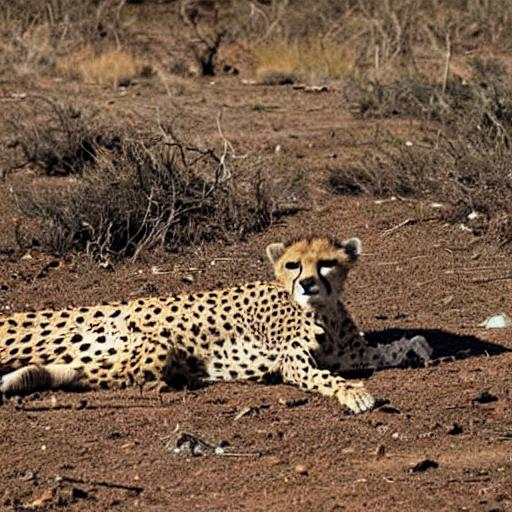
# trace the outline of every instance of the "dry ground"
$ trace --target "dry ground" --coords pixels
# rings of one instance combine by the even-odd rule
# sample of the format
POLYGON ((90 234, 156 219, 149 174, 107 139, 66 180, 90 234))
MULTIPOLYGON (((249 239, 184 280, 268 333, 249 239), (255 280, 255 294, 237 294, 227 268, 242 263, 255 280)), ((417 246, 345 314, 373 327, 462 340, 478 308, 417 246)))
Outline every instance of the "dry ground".
MULTIPOLYGON (((185 114, 176 122, 202 141, 219 141, 215 121, 219 107, 224 107, 223 129, 241 155, 248 152, 265 156, 275 167, 303 173, 310 191, 305 210, 248 241, 228 246, 218 243, 177 254, 150 254, 143 262, 119 264, 112 273, 78 257, 65 262, 58 268, 41 273, 52 258, 34 253, 32 259, 0 262, 0 307, 11 310, 84 304, 150 294, 223 286, 252 279, 270 277, 270 268, 262 256, 267 242, 314 233, 339 237, 359 236, 364 242, 364 256, 350 278, 347 295, 351 310, 364 331, 380 331, 390 328, 444 330, 454 335, 478 337, 458 342, 472 350, 474 356, 421 369, 381 371, 367 379, 367 387, 379 398, 390 400, 389 406, 358 417, 344 416, 335 401, 282 385, 219 384, 193 391, 187 390, 165 394, 162 401, 149 392, 130 391, 75 394, 55 393, 0 407, 0 510, 23 510, 35 501, 49 510, 263 510, 268 511, 403 510, 438 510, 512 511, 512 354, 499 348, 512 349, 512 329, 484 330, 476 326, 488 316, 502 311, 512 315, 512 281, 510 277, 512 258, 502 253, 489 257, 461 227, 427 220, 396 227, 406 219, 426 218, 424 206, 411 202, 334 196, 323 187, 328 172, 358 149, 354 141, 370 141, 371 124, 350 119, 336 91, 312 94, 286 87, 245 86, 236 77, 209 80, 180 81, 179 103, 185 114), (210 454, 197 458, 166 449, 166 442, 175 440, 177 427, 214 443, 229 442, 230 450, 253 456, 227 457, 210 454), (413 466, 426 459, 434 460, 439 467, 413 472, 413 466), (195 276, 192 285, 182 281, 185 273, 195 276), (250 108, 256 104, 272 106, 264 109, 250 108), (152 272, 154 266, 167 273, 152 272)), ((167 105, 169 97, 142 80, 122 94, 99 86, 70 86, 49 81, 37 83, 38 90, 64 97, 79 93, 129 119, 151 119, 158 105, 167 105)), ((12 206, 7 179, 0 194, 1 239, 7 246, 12 239, 12 206)), ((457 337, 426 332, 440 352, 449 352, 457 337)), ((395 121, 380 124, 414 140, 414 123, 395 121)), ((32 92, 2 85, 3 101, 22 101, 11 93, 32 92)))

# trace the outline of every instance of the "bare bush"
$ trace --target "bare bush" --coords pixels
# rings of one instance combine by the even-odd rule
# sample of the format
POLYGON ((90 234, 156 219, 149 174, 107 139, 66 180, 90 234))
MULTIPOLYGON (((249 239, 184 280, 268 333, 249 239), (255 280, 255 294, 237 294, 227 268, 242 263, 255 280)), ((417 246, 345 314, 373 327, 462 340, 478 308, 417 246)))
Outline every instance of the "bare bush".
POLYGON ((18 102, 7 105, 0 117, 4 125, 8 127, 8 139, 5 144, 9 150, 9 158, 8 171, 23 167, 28 164, 34 164, 48 176, 60 176, 80 173, 86 165, 94 161, 96 157, 97 149, 101 147, 112 149, 118 147, 120 140, 118 135, 111 132, 107 124, 90 123, 82 111, 69 104, 64 104, 47 97, 29 97, 22 103, 18 102))
POLYGON ((212 76, 217 73, 218 56, 222 43, 231 42, 243 35, 249 9, 249 3, 232 0, 180 0, 180 16, 185 28, 186 37, 188 41, 188 45, 199 67, 200 74, 204 76, 212 76))
POLYGON ((508 145, 512 131, 512 81, 505 72, 503 65, 498 61, 492 59, 485 61, 477 59, 472 62, 473 76, 469 82, 464 82, 459 79, 453 79, 443 83, 430 82, 420 76, 398 80, 387 84, 366 80, 352 80, 344 92, 346 101, 350 104, 352 112, 357 116, 365 118, 385 118, 397 116, 413 117, 426 121, 435 121, 451 128, 471 139, 485 137, 491 145, 496 140, 507 139, 508 145))
POLYGON ((456 79, 447 81, 444 92, 441 83, 431 82, 419 77, 398 79, 389 83, 358 79, 350 80, 343 92, 353 114, 362 118, 370 118, 374 117, 387 118, 399 116, 420 118, 425 120, 440 121, 446 121, 453 118, 455 113, 466 108, 473 99, 474 89, 456 79))
MULTIPOLYGON (((212 148, 205 149, 188 145, 175 136, 170 127, 160 126, 158 130, 147 133, 139 133, 117 127, 111 130, 116 133, 116 143, 110 146, 102 143, 102 139, 92 141, 89 160, 83 161, 79 155, 74 155, 82 168, 81 173, 72 178, 36 186, 31 185, 16 189, 15 196, 23 218, 33 220, 27 225, 33 229, 32 237, 46 250, 62 255, 70 251, 85 252, 94 257, 103 258, 137 257, 144 251, 157 246, 170 250, 182 246, 220 238, 242 238, 271 224, 276 205, 275 197, 271 192, 271 184, 258 167, 248 169, 243 175, 226 151, 220 155, 212 148)), ((85 127, 92 125, 90 119, 80 114, 85 127)), ((91 130, 101 132, 100 127, 91 130)))

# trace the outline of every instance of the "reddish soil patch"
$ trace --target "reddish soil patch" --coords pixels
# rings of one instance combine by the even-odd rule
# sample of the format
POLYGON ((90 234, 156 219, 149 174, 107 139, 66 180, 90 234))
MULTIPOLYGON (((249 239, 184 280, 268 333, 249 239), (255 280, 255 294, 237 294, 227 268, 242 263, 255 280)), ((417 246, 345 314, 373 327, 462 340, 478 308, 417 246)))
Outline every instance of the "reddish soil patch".
MULTIPOLYGON (((19 510, 45 496, 47 509, 92 510, 326 510, 512 510, 512 352, 494 353, 489 342, 512 350, 512 329, 485 330, 475 327, 489 315, 501 312, 512 313, 512 280, 493 280, 510 274, 511 256, 478 254, 471 235, 456 226, 428 220, 385 231, 419 214, 420 203, 337 197, 324 190, 325 171, 358 150, 354 141, 367 139, 368 124, 352 121, 336 92, 312 95, 286 87, 247 87, 232 79, 187 83, 181 102, 188 114, 178 122, 205 140, 218 140, 214 116, 224 103, 224 131, 241 152, 254 151, 269 159, 269 164, 304 171, 310 192, 306 210, 246 242, 232 245, 214 244, 179 254, 150 255, 142 262, 121 264, 111 273, 79 258, 41 274, 51 257, 35 254, 31 260, 1 261, 0 307, 11 310, 96 303, 135 296, 214 287, 271 276, 263 255, 267 242, 314 233, 339 237, 360 236, 365 254, 351 275, 346 298, 355 317, 364 331, 393 328, 443 330, 453 334, 478 337, 473 347, 483 354, 426 368, 377 372, 366 383, 375 396, 391 401, 388 407, 356 417, 343 415, 335 401, 282 385, 217 384, 198 390, 173 391, 160 400, 150 392, 55 393, 32 397, 17 405, 11 401, 0 407, 0 509, 19 510), (214 444, 229 441, 229 450, 250 456, 226 457, 212 454, 196 457, 172 452, 177 429, 192 433, 214 444), (422 471, 411 471, 414 466, 427 458, 439 465, 422 471), (251 102, 277 106, 259 111, 249 108, 251 102), (194 283, 184 284, 182 276, 192 272, 194 283), (497 399, 477 401, 486 391, 497 399), (283 148, 278 155, 273 152, 278 143, 283 148), (154 266, 167 273, 154 273, 154 266)), ((149 120, 152 107, 167 100, 141 85, 129 88, 126 96, 112 98, 112 91, 98 89, 83 91, 100 101, 112 99, 119 114, 135 111, 149 120)), ((2 241, 10 244, 12 207, 6 182, 0 200, 2 241)), ((415 129, 408 123, 394 125, 401 133, 415 129)), ((437 347, 448 350, 453 338, 445 337, 437 347)))

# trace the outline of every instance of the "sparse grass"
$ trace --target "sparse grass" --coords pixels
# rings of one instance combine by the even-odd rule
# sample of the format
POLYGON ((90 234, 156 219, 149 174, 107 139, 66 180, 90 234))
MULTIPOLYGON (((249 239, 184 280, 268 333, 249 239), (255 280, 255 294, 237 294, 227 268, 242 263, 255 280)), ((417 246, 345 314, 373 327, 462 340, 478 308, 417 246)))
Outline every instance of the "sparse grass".
POLYGON ((352 70, 353 60, 349 50, 346 46, 332 41, 316 38, 310 39, 295 40, 291 42, 281 41, 270 42, 256 46, 252 50, 255 61, 257 79, 263 83, 274 84, 292 83, 301 80, 316 83, 322 82, 328 79, 333 79, 347 76, 352 70))
POLYGON ((349 81, 344 88, 344 96, 354 115, 358 117, 365 118, 416 117, 424 120, 443 121, 453 118, 456 112, 464 110, 474 99, 475 89, 457 79, 447 81, 445 92, 442 92, 442 83, 429 81, 421 77, 417 76, 395 80, 389 83, 382 83, 369 80, 355 79, 349 81))
POLYGON ((328 186, 337 193, 348 194, 364 193, 377 196, 397 195, 407 197, 428 198, 447 205, 441 212, 444 218, 457 222, 468 222, 468 215, 475 211, 478 221, 471 226, 475 234, 488 236, 498 246, 512 246, 512 79, 505 74, 500 63, 475 61, 473 80, 467 84, 453 83, 442 93, 442 85, 423 81, 403 80, 386 85, 372 84, 372 89, 364 88, 356 110, 367 117, 380 117, 403 116, 418 118, 437 128, 437 136, 428 138, 433 131, 425 131, 423 144, 408 143, 398 140, 394 143, 376 144, 374 150, 359 160, 331 173, 328 186))
POLYGON ((473 145, 469 143, 467 138, 461 136, 456 139, 441 138, 430 146, 396 144, 391 146, 383 147, 344 167, 332 171, 329 178, 329 188, 337 193, 350 195, 365 194, 378 197, 397 197, 428 199, 445 205, 437 213, 447 221, 467 224, 476 235, 485 235, 492 245, 512 247, 512 150, 502 145, 498 148, 489 147, 485 142, 473 145), (472 222, 468 214, 476 214, 476 220, 472 222))
POLYGON ((58 2, 48 2, 28 0, 18 0, 14 3, 7 0, 0 0, 0 42, 2 50, 0 54, 0 72, 6 74, 14 73, 18 76, 43 73, 50 74, 54 73, 60 58, 78 49, 99 45, 113 45, 120 46, 126 25, 123 13, 124 2, 117 0, 100 0, 96 2, 76 2, 72 0, 62 0, 58 2))
POLYGON ((134 77, 141 73, 144 68, 142 61, 126 50, 109 49, 97 52, 90 48, 86 48, 63 58, 59 64, 60 70, 66 75, 80 80, 84 82, 116 87, 120 85, 128 85, 134 77))

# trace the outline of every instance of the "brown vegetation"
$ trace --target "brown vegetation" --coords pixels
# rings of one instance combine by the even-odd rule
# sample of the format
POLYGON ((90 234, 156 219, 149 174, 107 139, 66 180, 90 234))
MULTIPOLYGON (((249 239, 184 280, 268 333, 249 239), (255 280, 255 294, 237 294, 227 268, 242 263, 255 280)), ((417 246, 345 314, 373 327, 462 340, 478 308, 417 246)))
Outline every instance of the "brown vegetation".
POLYGON ((37 228, 31 236, 32 242, 53 253, 63 255, 70 251, 82 251, 95 257, 136 257, 144 250, 157 246, 172 249, 209 240, 244 237, 249 233, 270 226, 276 203, 270 191, 270 183, 257 166, 246 170, 242 174, 228 151, 220 154, 213 148, 199 148, 181 141, 168 126, 160 126, 147 134, 114 124, 109 120, 94 120, 91 114, 54 101, 48 101, 51 115, 37 122, 28 122, 38 115, 41 102, 35 101, 32 113, 25 111, 24 123, 20 125, 13 147, 21 147, 25 160, 37 165, 49 176, 74 174, 74 178, 48 186, 30 185, 15 190, 17 204, 24 217, 35 220, 37 228))
POLYGON ((57 69, 60 58, 72 51, 91 45, 121 45, 124 27, 123 14, 124 0, 103 0, 96 2, 76 2, 72 0, 48 1, 21 0, 14 2, 7 0, 0 0, 0 40, 1 44, 0 67, 3 73, 15 73, 22 76, 43 72, 54 73, 57 69))
MULTIPOLYGON (((354 114, 365 119, 406 118, 422 121, 422 144, 405 145, 403 138, 377 142, 380 151, 333 170, 329 186, 339 193, 396 194, 409 197, 429 197, 448 204, 446 216, 460 221, 473 211, 480 216, 479 232, 494 233, 499 244, 509 243, 510 172, 509 168, 512 122, 512 85, 499 61, 474 60, 470 81, 450 73, 451 60, 480 46, 505 49, 512 24, 508 2, 401 0, 381 2, 323 0, 312 5, 304 0, 255 2, 185 0, 156 7, 150 4, 108 0, 78 3, 67 1, 7 3, 0 15, 3 69, 20 75, 37 72, 104 85, 128 85, 142 69, 140 51, 134 51, 138 24, 151 9, 162 26, 172 17, 177 39, 206 76, 224 69, 236 70, 236 65, 219 66, 219 53, 224 44, 242 43, 251 56, 254 72, 263 85, 289 84, 298 81, 318 82, 344 78, 344 95, 354 114), (438 80, 424 78, 432 67, 439 71, 438 80)), ((145 181, 128 169, 153 168, 140 193, 147 196, 155 187, 167 195, 169 186, 187 197, 188 190, 208 190, 219 157, 211 150, 209 179, 203 176, 191 186, 190 176, 198 176, 195 162, 177 170, 163 150, 161 134, 133 142, 117 124, 91 122, 94 116, 47 98, 39 98, 38 109, 16 105, 16 115, 5 109, 11 170, 32 163, 49 176, 77 175, 76 185, 70 186, 66 200, 85 208, 78 196, 96 192, 109 195, 112 182, 128 187, 145 181), (170 182, 162 182, 161 169, 171 166, 175 174, 170 182)), ((236 195, 225 200, 225 182, 208 196, 210 215, 221 222, 241 232, 269 223, 271 199, 257 199, 253 190, 251 207, 238 210, 236 195), (256 220, 241 220, 240 210, 257 211, 256 220)), ((74 212, 56 241, 47 243, 54 251, 90 247, 90 240, 76 244, 76 219, 94 226, 95 236, 104 229, 74 212)), ((133 253, 132 234, 115 235, 103 233, 99 246, 114 238, 112 253, 133 253)), ((158 62, 159 77, 182 62, 173 50, 168 62, 158 62)), ((134 194, 136 218, 144 218, 148 200, 134 194)), ((170 246, 191 239, 174 234, 170 246)), ((96 213, 108 227, 110 213, 96 213)), ((39 210, 22 202, 25 212, 39 210)))
POLYGON ((399 139, 383 142, 375 141, 377 150, 344 168, 333 171, 329 179, 330 187, 338 193, 365 193, 378 196, 395 196, 427 198, 447 204, 441 212, 443 217, 458 222, 466 222, 469 216, 479 219, 474 228, 475 234, 491 234, 496 244, 503 246, 512 244, 512 119, 512 81, 497 62, 475 61, 472 82, 449 81, 443 89, 443 84, 428 82, 419 78, 393 82, 389 84, 361 83, 347 95, 355 102, 357 114, 366 117, 408 116, 430 123, 430 129, 424 130, 422 143, 399 139))

